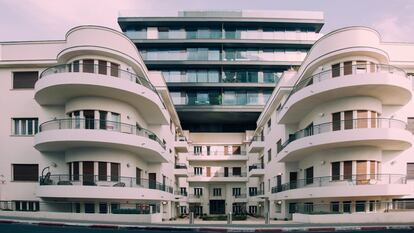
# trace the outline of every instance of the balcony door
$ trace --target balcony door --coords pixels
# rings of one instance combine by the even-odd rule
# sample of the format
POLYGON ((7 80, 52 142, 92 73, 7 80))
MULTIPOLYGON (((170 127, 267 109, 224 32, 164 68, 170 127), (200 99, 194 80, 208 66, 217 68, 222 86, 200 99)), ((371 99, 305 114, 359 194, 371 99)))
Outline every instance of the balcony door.
POLYGON ((94 178, 94 162, 90 161, 85 161, 82 163, 83 167, 83 185, 95 185, 94 178))
POLYGON ((85 129, 94 129, 95 127, 94 123, 95 119, 95 117, 94 110, 85 110, 83 111, 85 122, 85 129))
POLYGON ((149 189, 156 189, 156 173, 149 173, 148 176, 149 185, 149 189))
POLYGON ((289 175, 289 179, 290 189, 296 189, 297 187, 297 178, 298 180, 297 172, 290 172, 289 175))
POLYGON ((366 184, 367 180, 367 161, 357 161, 357 168, 356 166, 357 171, 357 175, 356 179, 357 185, 359 185, 366 184))

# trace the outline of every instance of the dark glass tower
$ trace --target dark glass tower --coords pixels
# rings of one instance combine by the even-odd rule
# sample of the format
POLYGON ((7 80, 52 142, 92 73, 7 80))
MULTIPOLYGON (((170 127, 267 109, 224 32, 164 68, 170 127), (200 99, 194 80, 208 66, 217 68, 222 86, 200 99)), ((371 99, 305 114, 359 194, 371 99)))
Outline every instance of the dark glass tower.
POLYGON ((285 11, 184 11, 173 17, 163 16, 159 17, 119 16, 118 22, 122 30, 137 46, 148 69, 162 72, 184 129, 193 132, 242 132, 255 129, 256 121, 279 79, 283 71, 299 66, 310 48, 319 37, 319 32, 323 24, 323 14, 319 12, 285 11))

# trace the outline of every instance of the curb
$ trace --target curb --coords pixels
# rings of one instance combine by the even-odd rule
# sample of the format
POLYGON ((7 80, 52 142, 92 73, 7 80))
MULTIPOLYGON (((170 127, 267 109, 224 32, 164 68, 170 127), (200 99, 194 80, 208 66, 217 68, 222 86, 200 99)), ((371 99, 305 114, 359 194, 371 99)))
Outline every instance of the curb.
POLYGON ((129 226, 125 225, 103 224, 83 224, 73 223, 53 222, 31 221, 0 220, 0 224, 28 224, 41 226, 60 227, 82 227, 100 229, 125 229, 130 230, 153 231, 172 231, 195 232, 215 233, 218 232, 262 232, 260 233, 269 232, 315 232, 338 231, 358 231, 391 230, 414 230, 414 225, 399 225, 377 226, 349 226, 329 227, 331 226, 323 227, 294 227, 272 228, 253 228, 251 227, 247 228, 225 227, 196 227, 188 226, 190 227, 170 226, 129 226))

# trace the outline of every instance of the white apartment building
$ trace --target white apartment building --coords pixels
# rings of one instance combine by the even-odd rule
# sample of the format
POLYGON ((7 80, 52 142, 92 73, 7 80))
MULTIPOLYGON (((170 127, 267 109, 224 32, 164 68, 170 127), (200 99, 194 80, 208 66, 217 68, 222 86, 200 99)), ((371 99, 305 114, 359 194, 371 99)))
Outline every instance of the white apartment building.
POLYGON ((400 208, 413 208, 414 188, 414 168, 412 127, 414 112, 412 97, 412 79, 410 74, 414 72, 414 45, 406 43, 387 43, 382 41, 379 33, 372 29, 363 27, 349 27, 336 30, 324 36, 315 43, 298 70, 285 72, 258 120, 254 138, 248 148, 250 155, 262 160, 264 165, 264 175, 260 178, 264 185, 265 194, 261 197, 271 218, 288 219, 315 222, 325 220, 336 214, 347 213, 337 220, 348 221, 363 221, 368 214, 362 215, 358 213, 382 213, 400 208))
POLYGON ((412 82, 410 74, 414 72, 414 45, 405 43, 384 43, 376 31, 363 27, 352 27, 336 30, 320 38, 310 50, 299 69, 284 72, 257 122, 257 130, 240 133, 206 133, 183 131, 165 82, 160 72, 148 72, 135 45, 120 32, 100 26, 81 26, 69 30, 64 40, 27 42, 0 42, 0 82, 3 123, 0 127, 1 162, 0 167, 0 210, 0 216, 40 216, 44 218, 103 221, 158 222, 193 212, 197 215, 249 214, 280 219, 293 219, 297 221, 309 221, 323 214, 350 216, 361 213, 382 213, 400 208, 410 208, 408 200, 414 200, 414 160, 412 156, 414 107, 412 99, 412 82))
POLYGON ((175 217, 174 181, 174 168, 175 134, 181 132, 179 121, 161 75, 154 73, 150 82, 148 73, 134 44, 120 32, 108 28, 96 26, 79 26, 68 31, 64 40, 24 42, 6 42, 0 44, 0 63, 2 118, 0 142, 2 150, 0 169, 0 209, 5 210, 16 210, 23 214, 34 215, 29 211, 39 211, 46 217, 66 219, 121 220, 133 219, 139 222, 157 222, 175 217))

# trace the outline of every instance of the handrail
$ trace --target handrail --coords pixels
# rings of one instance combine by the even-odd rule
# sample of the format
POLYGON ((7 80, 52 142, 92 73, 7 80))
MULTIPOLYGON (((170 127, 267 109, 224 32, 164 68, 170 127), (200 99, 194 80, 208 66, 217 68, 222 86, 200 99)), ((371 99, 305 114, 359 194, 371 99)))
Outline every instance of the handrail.
POLYGON ((249 164, 248 170, 249 168, 249 171, 256 169, 264 169, 264 164, 262 163, 255 163, 250 165, 249 164))
POLYGON ((401 73, 405 78, 410 79, 406 72, 402 69, 391 65, 385 64, 380 64, 370 63, 368 64, 359 64, 341 67, 322 71, 316 74, 314 74, 297 82, 292 89, 284 102, 281 106, 278 111, 282 110, 292 95, 298 91, 306 87, 325 80, 332 78, 340 77, 348 75, 358 74, 365 73, 376 73, 383 72, 394 73, 395 71, 401 73))
POLYGON ((328 132, 336 131, 353 129, 376 128, 397 128, 406 129, 407 124, 403 121, 395 119, 389 118, 358 118, 354 119, 329 122, 311 126, 300 130, 288 135, 290 137, 283 143, 279 151, 284 149, 288 144, 298 139, 310 136, 328 132))
POLYGON ((145 78, 141 76, 135 74, 129 71, 111 67, 112 66, 106 66, 94 64, 79 64, 79 68, 75 71, 72 64, 62 64, 50 67, 49 67, 40 74, 39 79, 45 76, 58 73, 90 73, 99 74, 123 79, 139 84, 156 92, 155 87, 145 78), (87 67, 92 70, 90 72, 83 70, 81 72, 80 67, 87 67))
POLYGON ((191 156, 200 157, 206 157, 213 156, 211 157, 218 156, 223 156, 225 159, 225 156, 243 156, 247 155, 247 152, 245 151, 240 151, 240 153, 232 154, 225 154, 225 153, 221 151, 216 151, 218 152, 210 152, 210 154, 204 153, 192 153, 188 154, 191 156))
POLYGON ((43 131, 61 129, 81 129, 102 130, 113 131, 130 134, 135 134, 139 136, 143 136, 155 141, 159 143, 163 149, 166 149, 164 142, 160 140, 156 134, 146 129, 137 127, 138 126, 114 121, 112 121, 95 119, 81 118, 67 118, 63 119, 55 119, 42 123, 39 127, 39 133, 43 131))
POLYGON ((265 137, 263 136, 265 135, 257 135, 253 136, 249 142, 249 145, 251 145, 251 143, 255 141, 259 141, 264 142, 265 137))
POLYGON ((72 185, 89 186, 112 187, 141 187, 151 189, 155 189, 171 193, 173 193, 173 189, 172 187, 153 180, 145 179, 138 179, 134 177, 115 176, 84 174, 83 175, 77 174, 71 174, 73 175, 65 174, 58 174, 54 175, 50 175, 49 177, 39 177, 39 184, 43 186, 44 185, 50 185, 65 186, 72 185))
POLYGON ((272 187, 271 192, 276 193, 294 189, 297 189, 307 187, 314 187, 333 186, 341 184, 341 182, 346 182, 345 186, 350 184, 355 185, 364 185, 387 184, 406 184, 407 180, 405 175, 401 174, 351 174, 349 175, 323 176, 324 177, 313 177, 305 179, 300 179, 272 187))

